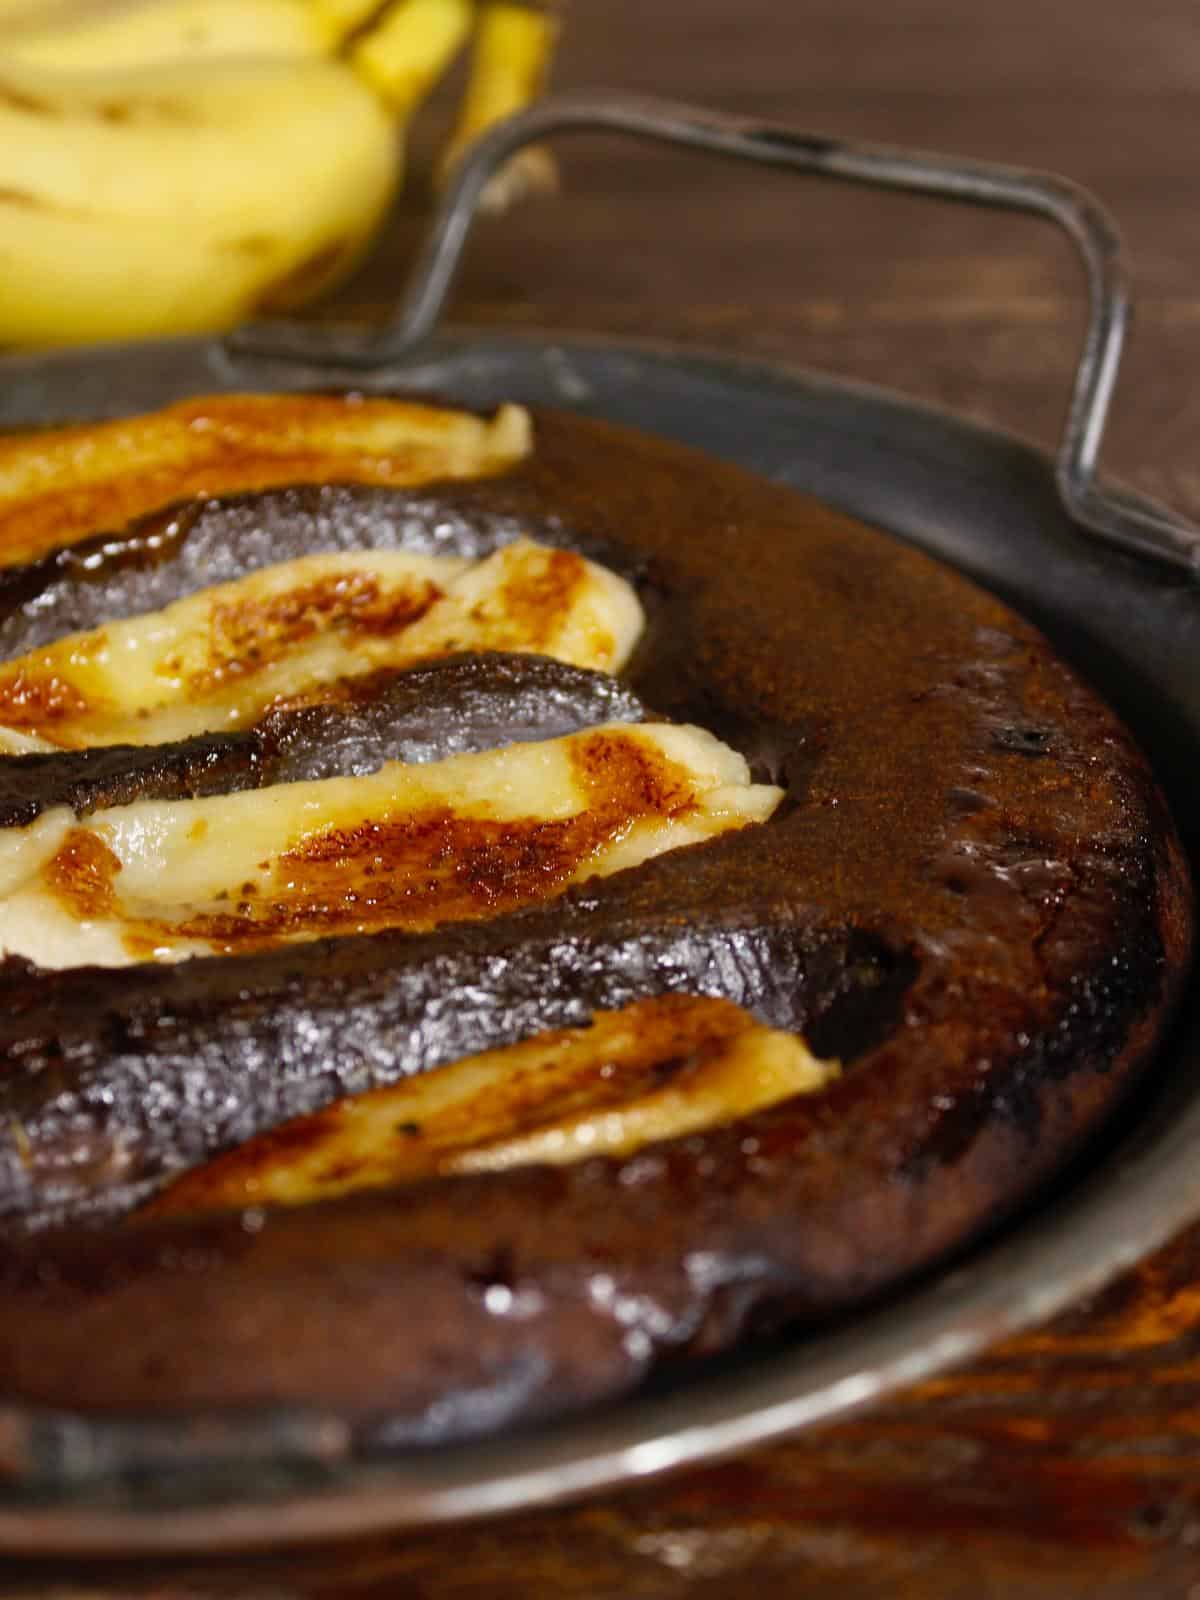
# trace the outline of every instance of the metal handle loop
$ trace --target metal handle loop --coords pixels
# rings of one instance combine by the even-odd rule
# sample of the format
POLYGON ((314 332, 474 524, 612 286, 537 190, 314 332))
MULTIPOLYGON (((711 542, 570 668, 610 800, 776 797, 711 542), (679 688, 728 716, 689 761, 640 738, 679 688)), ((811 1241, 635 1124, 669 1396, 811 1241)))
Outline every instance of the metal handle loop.
POLYGON ((508 158, 527 145, 567 131, 610 131, 866 185, 1035 214, 1057 223, 1073 240, 1086 270, 1090 305, 1087 329, 1057 459, 1056 478, 1061 499, 1074 520, 1112 545, 1194 573, 1200 570, 1200 530, 1144 499, 1098 481, 1097 461, 1128 320, 1129 301, 1117 229, 1106 210, 1083 188, 1055 175, 810 135, 740 117, 649 98, 617 94, 573 93, 550 98, 498 125, 472 148, 448 189, 394 318, 367 338, 318 342, 312 329, 293 324, 250 327, 233 336, 225 348, 238 361, 259 356, 367 372, 403 361, 433 333, 489 179, 508 158))

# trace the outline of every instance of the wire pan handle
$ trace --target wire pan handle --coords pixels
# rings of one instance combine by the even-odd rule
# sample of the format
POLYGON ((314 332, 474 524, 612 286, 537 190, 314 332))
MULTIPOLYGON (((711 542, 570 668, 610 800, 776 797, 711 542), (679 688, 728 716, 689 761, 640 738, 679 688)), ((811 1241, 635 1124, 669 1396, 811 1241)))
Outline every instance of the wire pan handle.
POLYGON ((1129 299, 1118 233, 1112 218, 1087 190, 1056 175, 822 137, 739 117, 650 98, 608 93, 571 93, 552 97, 500 123, 471 149, 447 191, 394 317, 368 337, 329 344, 300 325, 269 325, 242 329, 226 346, 235 361, 265 357, 369 372, 405 361, 429 337, 439 319, 487 183, 505 161, 528 144, 571 131, 610 131, 863 185, 1029 213, 1052 220, 1070 236, 1085 266, 1089 297, 1088 324, 1055 468, 1060 498, 1075 521, 1112 545, 1193 573, 1200 572, 1200 529, 1149 502, 1097 478, 1097 461, 1128 321, 1129 299))

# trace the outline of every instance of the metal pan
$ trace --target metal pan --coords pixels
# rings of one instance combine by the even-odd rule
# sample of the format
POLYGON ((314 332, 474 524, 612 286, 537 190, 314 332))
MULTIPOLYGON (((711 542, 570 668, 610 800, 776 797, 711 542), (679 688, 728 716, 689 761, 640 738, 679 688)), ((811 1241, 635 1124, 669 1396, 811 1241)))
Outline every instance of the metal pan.
MULTIPOLYGON (((512 399, 579 410, 680 440, 822 497, 958 566, 1032 618, 1128 719, 1161 776, 1194 861, 1200 851, 1200 815, 1191 794, 1200 759, 1200 599, 1193 576, 1200 537, 1161 509, 1095 482, 1096 459, 1126 311, 1114 232, 1087 197, 1062 182, 890 152, 857 150, 688 111, 609 99, 551 103, 497 132, 466 167, 441 219, 403 315, 382 341, 345 343, 257 333, 233 346, 185 341, 11 360, 1 366, 0 426, 129 412, 213 388, 326 386, 353 371, 357 387, 433 391, 479 408, 512 399), (496 163, 525 140, 596 123, 801 168, 1053 215, 1073 233, 1089 266, 1093 317, 1058 465, 1013 439, 883 393, 792 370, 663 347, 540 335, 429 334, 482 184, 496 163)), ((483 1444, 371 1460, 358 1457, 339 1417, 304 1413, 101 1420, 0 1409, 0 1547, 32 1553, 212 1548, 328 1537, 505 1511, 564 1498, 748 1447, 863 1405, 892 1388, 930 1375, 1093 1291, 1200 1213, 1200 1009, 1193 999, 1123 1130, 1016 1222, 961 1262, 819 1336, 784 1338, 584 1419, 483 1444)))

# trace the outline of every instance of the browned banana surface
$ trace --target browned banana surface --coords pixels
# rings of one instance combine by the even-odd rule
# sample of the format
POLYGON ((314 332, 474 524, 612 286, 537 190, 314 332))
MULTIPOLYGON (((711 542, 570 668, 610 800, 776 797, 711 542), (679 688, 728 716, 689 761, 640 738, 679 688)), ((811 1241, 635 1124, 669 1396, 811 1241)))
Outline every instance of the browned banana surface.
POLYGON ((80 816, 139 798, 170 799, 231 792, 273 784, 369 773, 387 761, 426 762, 530 740, 547 739, 597 724, 642 720, 646 712, 634 695, 609 676, 533 655, 478 653, 347 683, 341 690, 311 704, 269 711, 253 729, 202 735, 167 745, 101 747, 88 750, 0 757, 0 826, 22 826, 53 806, 67 805, 80 816))
POLYGON ((388 1188, 425 1177, 630 1154, 644 1146, 696 1133, 825 1086, 839 1073, 838 1062, 817 1062, 797 1033, 769 1028, 727 1001, 687 993, 655 997, 615 1010, 593 1011, 579 1028, 542 1029, 514 1045, 472 1055, 381 1089, 341 1100, 312 1115, 290 1121, 181 1176, 151 1203, 144 1215, 164 1216, 277 1205, 302 1205, 365 1189, 388 1188))
POLYGON ((351 395, 270 396, 251 393, 197 396, 139 416, 28 432, 6 432, 0 439, 0 558, 4 563, 35 562, 56 550, 129 527, 183 500, 201 503, 213 496, 305 483, 350 482, 398 487, 483 476, 505 469, 529 451, 528 414, 509 405, 487 420, 462 411, 398 398, 351 395))

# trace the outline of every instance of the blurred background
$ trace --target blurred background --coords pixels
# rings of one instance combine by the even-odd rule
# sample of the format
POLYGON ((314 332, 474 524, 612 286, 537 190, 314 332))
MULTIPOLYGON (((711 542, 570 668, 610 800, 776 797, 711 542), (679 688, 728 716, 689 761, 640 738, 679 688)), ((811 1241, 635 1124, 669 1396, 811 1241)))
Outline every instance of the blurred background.
MULTIPOLYGON (((1134 264, 1140 327, 1121 382, 1106 465, 1200 516, 1200 470, 1188 464, 1200 408, 1193 376, 1200 372, 1200 25, 1194 0, 1018 0, 988 6, 955 0, 198 0, 0 0, 0 340, 31 344, 178 330, 282 311, 317 293, 317 315, 380 318, 394 301, 425 226, 447 150, 539 89, 555 12, 563 17, 552 86, 618 88, 694 101, 809 130, 1057 170, 1092 188, 1122 222, 1134 264), (390 207, 401 127, 408 145, 402 196, 390 207), (383 216, 382 230, 361 267, 344 274, 383 216)), ((453 302, 458 321, 689 341, 743 354, 776 356, 902 390, 1054 443, 1082 330, 1082 285, 1068 246, 1045 224, 831 186, 614 140, 574 140, 562 147, 560 192, 534 190, 480 227, 453 302)))
MULTIPOLYGON (((1119 218, 1132 259, 1138 315, 1117 398, 1105 466, 1200 517, 1200 175, 1200 18, 1193 0, 1007 0, 1000 6, 937 0, 574 0, 568 7, 553 83, 560 87, 610 86, 687 99, 821 131, 1057 170, 1092 188, 1119 218)), ((565 185, 557 199, 536 198, 480 227, 454 299, 455 319, 516 327, 533 325, 692 341, 739 353, 778 356, 905 391, 1027 434, 1048 447, 1056 440, 1082 329, 1082 281, 1068 244, 1040 223, 851 190, 616 142, 578 139, 559 145, 565 185)), ((337 297, 338 312, 376 313, 391 297, 422 228, 423 176, 453 111, 448 88, 418 123, 409 191, 372 260, 337 297)))

